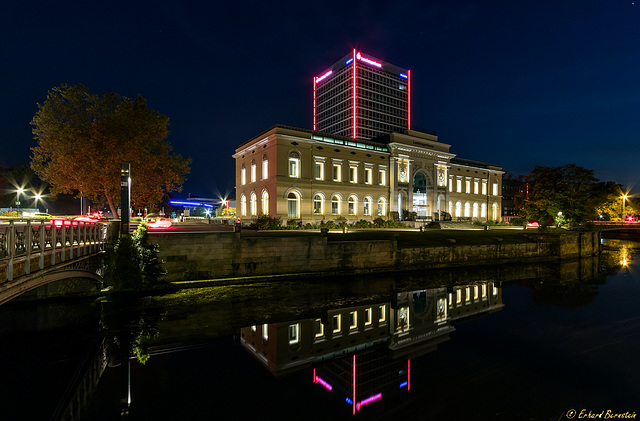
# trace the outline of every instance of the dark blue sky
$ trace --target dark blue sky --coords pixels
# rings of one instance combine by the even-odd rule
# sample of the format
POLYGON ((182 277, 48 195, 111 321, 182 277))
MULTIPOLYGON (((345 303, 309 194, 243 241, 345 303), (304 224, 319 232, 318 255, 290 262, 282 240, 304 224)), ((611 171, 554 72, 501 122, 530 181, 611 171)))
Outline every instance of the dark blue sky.
POLYGON ((13 1, 0 9, 0 84, 0 167, 29 162, 33 140, 29 123, 49 89, 60 84, 85 84, 93 92, 115 92, 131 97, 141 94, 152 108, 170 117, 170 141, 176 152, 193 158, 192 171, 182 193, 210 197, 234 191, 233 153, 236 147, 276 123, 311 128, 311 78, 355 48, 412 71, 412 122, 416 126, 437 132, 441 141, 452 145, 451 151, 461 157, 494 163, 517 175, 528 173, 535 165, 554 166, 572 163, 594 170, 600 180, 614 180, 639 192, 640 130, 640 1, 483 1, 425 0, 421 1, 253 2, 121 1, 91 2, 13 1))

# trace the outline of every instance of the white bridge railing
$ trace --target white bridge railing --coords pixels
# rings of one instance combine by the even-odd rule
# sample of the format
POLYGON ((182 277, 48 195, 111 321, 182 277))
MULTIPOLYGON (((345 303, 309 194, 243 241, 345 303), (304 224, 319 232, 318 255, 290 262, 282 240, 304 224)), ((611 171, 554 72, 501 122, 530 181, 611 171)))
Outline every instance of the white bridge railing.
POLYGON ((90 222, 61 219, 52 220, 32 219, 12 219, 0 221, 0 267, 5 267, 6 278, 0 275, 0 284, 6 281, 12 281, 14 277, 28 274, 35 270, 41 269, 82 256, 95 253, 103 249, 103 245, 107 242, 107 224, 98 222, 90 222), (20 274, 13 273, 17 265, 20 265, 20 274))

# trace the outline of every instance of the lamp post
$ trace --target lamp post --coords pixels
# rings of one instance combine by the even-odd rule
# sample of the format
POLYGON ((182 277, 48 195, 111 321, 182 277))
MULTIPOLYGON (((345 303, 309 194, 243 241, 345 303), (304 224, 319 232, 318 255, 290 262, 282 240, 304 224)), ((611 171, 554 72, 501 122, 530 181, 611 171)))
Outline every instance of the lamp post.
POLYGON ((627 199, 627 195, 626 194, 621 197, 622 199, 622 221, 624 224, 625 220, 625 200, 627 199))
POLYGON ((16 192, 17 197, 16 200, 16 207, 19 213, 20 203, 20 194, 23 193, 24 190, 22 188, 18 188, 16 192))

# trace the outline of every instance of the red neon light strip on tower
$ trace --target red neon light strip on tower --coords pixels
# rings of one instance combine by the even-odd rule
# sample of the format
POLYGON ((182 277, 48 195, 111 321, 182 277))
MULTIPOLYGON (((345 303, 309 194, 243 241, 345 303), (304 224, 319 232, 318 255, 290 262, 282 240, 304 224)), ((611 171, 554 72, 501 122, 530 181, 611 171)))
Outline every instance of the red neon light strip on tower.
POLYGON ((353 357, 352 368, 352 372, 353 382, 352 380, 353 386, 353 396, 352 400, 353 404, 353 415, 355 415, 356 411, 356 356, 354 353, 353 357))
MULTIPOLYGON (((353 139, 357 139, 357 112, 356 105, 357 107, 356 88, 357 84, 356 79, 356 50, 354 47, 353 52, 353 139)), ((355 401, 355 395, 354 397, 354 403, 355 401)), ((355 361, 355 355, 354 358, 355 361)))
POLYGON ((313 129, 314 131, 317 130, 316 127, 316 83, 317 78, 315 76, 313 79, 313 129))
POLYGON ((409 70, 407 71, 408 95, 408 130, 412 129, 411 128, 411 71, 409 70))

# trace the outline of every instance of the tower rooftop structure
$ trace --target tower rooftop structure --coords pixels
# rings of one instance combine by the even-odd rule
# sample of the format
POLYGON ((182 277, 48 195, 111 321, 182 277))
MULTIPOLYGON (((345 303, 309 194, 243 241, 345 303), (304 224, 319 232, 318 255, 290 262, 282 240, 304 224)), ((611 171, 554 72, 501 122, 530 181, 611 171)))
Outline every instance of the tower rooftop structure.
POLYGON ((410 117, 411 77, 410 71, 361 52, 354 48, 351 53, 347 55, 313 79, 313 130, 356 139, 370 139, 393 132, 403 132, 410 129, 411 121, 410 117))

